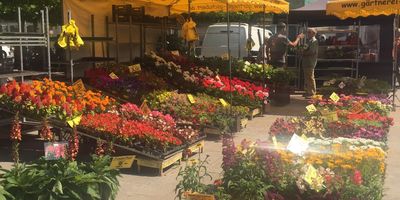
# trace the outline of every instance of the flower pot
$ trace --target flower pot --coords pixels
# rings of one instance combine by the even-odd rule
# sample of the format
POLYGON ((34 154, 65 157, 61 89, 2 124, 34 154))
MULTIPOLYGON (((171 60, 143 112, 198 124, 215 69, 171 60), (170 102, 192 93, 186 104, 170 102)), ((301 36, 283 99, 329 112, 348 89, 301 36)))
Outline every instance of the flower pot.
POLYGON ((238 132, 242 129, 241 122, 241 118, 237 116, 236 115, 235 120, 233 126, 232 128, 231 126, 231 131, 234 133, 238 132))
POLYGON ((269 103, 267 104, 263 104, 263 114, 268 114, 270 112, 271 108, 271 104, 269 103))
POLYGON ((288 85, 284 86, 280 85, 275 88, 270 96, 271 100, 271 105, 276 106, 284 106, 289 104, 290 102, 290 89, 288 85))

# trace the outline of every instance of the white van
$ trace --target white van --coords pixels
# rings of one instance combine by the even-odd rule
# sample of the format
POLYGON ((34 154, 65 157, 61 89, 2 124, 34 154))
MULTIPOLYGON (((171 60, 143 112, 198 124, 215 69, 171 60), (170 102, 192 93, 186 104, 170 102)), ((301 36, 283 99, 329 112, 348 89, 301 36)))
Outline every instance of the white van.
MULTIPOLYGON (((259 27, 251 26, 251 30, 249 33, 249 25, 245 23, 231 23, 230 30, 230 44, 231 54, 233 57, 240 58, 259 55, 258 53, 260 46, 263 42, 264 37, 262 37, 263 29, 259 27), (254 45, 251 50, 251 55, 249 55, 246 46, 247 42, 250 37, 253 41, 254 45)), ((219 57, 227 54, 227 23, 218 23, 209 26, 205 35, 201 48, 201 56, 208 57, 219 57)), ((271 31, 266 29, 265 32, 265 37, 268 38, 274 34, 271 31)))

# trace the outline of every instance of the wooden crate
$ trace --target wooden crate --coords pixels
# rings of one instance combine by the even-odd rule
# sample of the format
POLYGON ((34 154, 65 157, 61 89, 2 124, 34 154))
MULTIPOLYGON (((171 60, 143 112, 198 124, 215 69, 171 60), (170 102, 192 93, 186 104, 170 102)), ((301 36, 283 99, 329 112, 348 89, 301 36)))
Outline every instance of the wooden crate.
POLYGON ((249 114, 249 119, 251 120, 256 116, 260 114, 261 114, 261 109, 260 108, 256 108, 256 109, 251 110, 249 114))
POLYGON ((159 175, 162 176, 165 168, 166 168, 177 162, 181 163, 180 162, 182 158, 182 150, 177 152, 176 152, 173 154, 162 160, 156 160, 148 158, 142 157, 138 157, 136 158, 138 169, 138 173, 141 173, 141 167, 147 167, 157 169, 159 170, 159 175))
POLYGON ((189 193, 191 194, 187 194, 187 199, 190 200, 215 200, 215 196, 213 195, 199 194, 189 193))
MULTIPOLYGON (((199 141, 189 146, 186 150, 188 150, 192 153, 202 153, 204 148, 205 141, 204 140, 200 140, 202 141, 199 141)), ((183 154, 182 156, 184 160, 188 159, 188 156, 184 155, 184 153, 183 154)), ((183 153, 184 151, 185 151, 184 149, 183 153)))
POLYGON ((249 121, 247 118, 243 118, 242 120, 241 118, 240 124, 242 128, 246 128, 249 121))
POLYGON ((204 134, 207 135, 222 135, 223 133, 223 131, 217 128, 212 128, 206 127, 208 128, 204 128, 204 134))

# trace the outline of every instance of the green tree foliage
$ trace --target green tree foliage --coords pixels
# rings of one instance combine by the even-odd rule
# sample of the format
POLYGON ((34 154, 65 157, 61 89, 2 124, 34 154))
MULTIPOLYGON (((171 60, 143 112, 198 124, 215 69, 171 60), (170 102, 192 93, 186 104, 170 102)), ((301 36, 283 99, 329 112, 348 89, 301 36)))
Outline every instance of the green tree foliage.
POLYGON ((61 8, 62 10, 61 0, 0 0, 0 20, 8 20, 17 21, 17 8, 21 6, 22 19, 26 21, 35 22, 41 19, 40 10, 44 10, 47 5, 50 11, 50 20, 51 24, 61 24, 62 15, 61 8))

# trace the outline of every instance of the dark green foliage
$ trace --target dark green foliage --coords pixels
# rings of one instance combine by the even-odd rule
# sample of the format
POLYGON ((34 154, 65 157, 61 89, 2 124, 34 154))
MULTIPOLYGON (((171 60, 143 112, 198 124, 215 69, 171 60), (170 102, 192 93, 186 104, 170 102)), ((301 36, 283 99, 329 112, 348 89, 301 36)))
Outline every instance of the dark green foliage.
POLYGON ((82 163, 72 162, 64 159, 52 161, 47 161, 42 158, 31 164, 24 164, 16 165, 12 170, 1 170, 5 173, 0 175, 0 183, 8 193, 4 192, 0 189, 0 200, 4 196, 9 196, 9 193, 14 196, 16 200, 32 199, 45 200, 59 200, 63 199, 74 200, 114 200, 116 196, 119 187, 119 183, 117 179, 118 171, 109 167, 111 161, 110 157, 95 157, 91 163, 82 163))
POLYGON ((16 21, 17 19, 17 8, 21 6, 22 19, 31 22, 38 22, 41 18, 40 10, 44 10, 46 6, 49 7, 50 12, 50 16, 49 16, 51 24, 61 24, 62 14, 61 10, 62 10, 61 0, 0 0, 0 19, 16 21))

